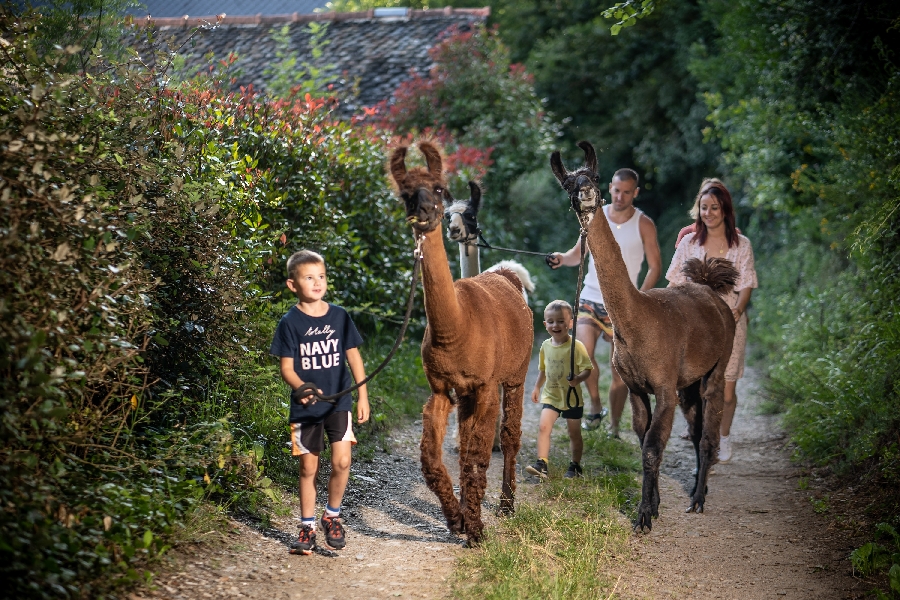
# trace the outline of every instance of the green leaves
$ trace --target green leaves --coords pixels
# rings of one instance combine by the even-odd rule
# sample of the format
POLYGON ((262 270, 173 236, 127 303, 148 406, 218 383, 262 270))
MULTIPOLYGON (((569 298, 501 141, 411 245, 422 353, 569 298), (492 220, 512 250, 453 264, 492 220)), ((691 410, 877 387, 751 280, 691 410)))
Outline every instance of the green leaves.
POLYGON ((633 26, 637 23, 637 20, 648 16, 653 13, 656 7, 656 2, 653 0, 626 0, 626 2, 619 3, 603 11, 602 16, 607 19, 615 19, 618 21, 610 26, 610 32, 613 36, 617 35, 622 29, 633 26))

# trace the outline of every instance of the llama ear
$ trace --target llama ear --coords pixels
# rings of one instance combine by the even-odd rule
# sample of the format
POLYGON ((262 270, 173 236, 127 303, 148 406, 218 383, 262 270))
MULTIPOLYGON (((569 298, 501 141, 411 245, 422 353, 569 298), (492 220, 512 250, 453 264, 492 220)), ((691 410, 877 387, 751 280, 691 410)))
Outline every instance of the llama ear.
POLYGON ((551 154, 550 161, 551 170, 561 185, 566 179, 568 175, 567 171, 562 162, 560 153, 559 151, 555 151, 551 154))
POLYGON ((482 197, 482 191, 478 183, 469 180, 470 196, 469 207, 473 214, 477 214, 479 210, 482 197))
POLYGON ((405 159, 407 152, 407 147, 401 146, 396 149, 391 156, 389 164, 389 169, 390 173, 398 187, 402 187, 406 177, 407 171, 405 165, 405 159))
POLYGON ((432 176, 439 178, 442 177, 442 161, 440 152, 436 146, 428 142, 423 142, 419 144, 419 149, 423 154, 427 163, 428 169, 432 176))
POLYGON ((576 144, 585 152, 585 166, 593 173, 597 173, 597 158, 595 150, 591 143, 587 141, 580 141, 576 144))

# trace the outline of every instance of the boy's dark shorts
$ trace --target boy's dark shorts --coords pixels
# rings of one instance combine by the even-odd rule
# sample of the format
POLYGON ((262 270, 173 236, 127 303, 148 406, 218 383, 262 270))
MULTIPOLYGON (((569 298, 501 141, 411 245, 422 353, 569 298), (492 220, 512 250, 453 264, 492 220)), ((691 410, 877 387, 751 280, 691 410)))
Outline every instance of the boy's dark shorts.
POLYGON ((569 419, 581 419, 583 415, 584 405, 573 408, 562 410, 550 404, 542 404, 542 409, 550 409, 558 413, 562 418, 569 419))
POLYGON ((327 433, 330 444, 342 441, 350 441, 354 446, 357 442, 352 429, 351 411, 336 411, 326 416, 323 421, 315 423, 291 423, 292 455, 297 456, 310 453, 315 454, 321 453, 324 449, 324 434, 327 433))

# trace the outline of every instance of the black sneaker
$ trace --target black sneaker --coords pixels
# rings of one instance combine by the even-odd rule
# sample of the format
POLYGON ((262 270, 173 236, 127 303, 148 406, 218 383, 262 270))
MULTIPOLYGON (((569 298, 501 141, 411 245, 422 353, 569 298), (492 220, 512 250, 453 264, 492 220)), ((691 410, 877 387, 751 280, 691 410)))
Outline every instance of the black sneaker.
POLYGON ((526 472, 534 476, 536 476, 542 479, 547 479, 549 476, 548 470, 548 466, 546 461, 542 459, 537 459, 534 465, 527 466, 525 469, 526 472))
POLYGON ((341 523, 339 516, 331 517, 323 514, 321 521, 322 527, 325 534, 325 543, 331 548, 337 550, 343 549, 346 543, 344 529, 341 523))
POLYGON ((572 461, 569 466, 565 474, 564 473, 564 478, 570 479, 575 478, 580 478, 583 476, 583 472, 582 468, 579 463, 572 461))
POLYGON ((316 546, 316 532, 310 525, 301 525, 297 540, 291 544, 289 553, 293 554, 308 555, 312 553, 316 546))

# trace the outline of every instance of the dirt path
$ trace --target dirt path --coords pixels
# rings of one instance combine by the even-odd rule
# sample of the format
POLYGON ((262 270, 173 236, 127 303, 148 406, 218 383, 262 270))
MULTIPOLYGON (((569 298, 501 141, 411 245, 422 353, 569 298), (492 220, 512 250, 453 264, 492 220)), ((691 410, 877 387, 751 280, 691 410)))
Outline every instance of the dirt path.
MULTIPOLYGON (((808 492, 798 491, 798 473, 787 460, 783 437, 772 417, 755 415, 757 400, 747 382, 753 382, 752 374, 739 385, 740 408, 734 426, 735 456, 730 464, 715 466, 704 515, 685 514, 695 461, 690 443, 676 438, 685 426, 679 414, 666 455, 661 483, 661 514, 651 534, 632 537, 633 560, 624 565, 613 598, 861 598, 860 582, 850 576, 847 558, 856 541, 842 539, 813 509, 808 492)), ((463 540, 447 532, 435 497, 425 486, 419 470, 418 444, 420 421, 392 436, 392 454, 377 453, 372 463, 354 463, 344 511, 348 544, 339 554, 322 551, 306 557, 288 555, 287 546, 296 534, 296 513, 277 520, 263 533, 236 522, 232 543, 213 556, 190 548, 174 553, 169 567, 156 579, 156 589, 135 591, 133 598, 165 598, 191 600, 203 598, 318 599, 343 598, 447 598, 453 565, 463 540)), ((519 469, 532 460, 539 411, 526 398, 519 469)), ((499 496, 502 462, 496 453, 492 461, 484 515, 489 524, 499 496)), ((458 469, 451 438, 445 445, 445 462, 455 479, 458 469)), ((526 387, 530 391, 537 373, 534 360, 526 387)), ((633 433, 622 433, 627 442, 633 440, 633 433)))
POLYGON ((618 590, 627 598, 743 599, 748 598, 838 599, 862 598, 865 584, 851 576, 848 555, 859 543, 832 529, 827 519, 815 513, 809 491, 799 490, 800 472, 788 460, 783 432, 777 427, 777 417, 756 415, 759 398, 753 387, 756 377, 751 368, 738 384, 739 405, 732 430, 734 454, 730 463, 716 465, 710 480, 705 514, 685 513, 694 479, 692 471, 696 463, 692 444, 679 438, 686 425, 679 411, 665 455, 660 488, 661 499, 660 516, 649 535, 635 535, 631 543, 637 560, 624 566, 618 590))

